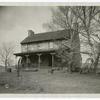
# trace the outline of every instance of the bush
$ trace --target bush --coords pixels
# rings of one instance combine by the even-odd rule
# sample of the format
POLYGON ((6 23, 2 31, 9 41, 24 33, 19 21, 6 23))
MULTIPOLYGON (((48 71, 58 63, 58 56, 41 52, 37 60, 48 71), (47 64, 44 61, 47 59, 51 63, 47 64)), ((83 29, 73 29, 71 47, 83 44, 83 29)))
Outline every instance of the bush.
POLYGON ((12 72, 12 69, 11 68, 7 68, 7 72, 12 72))

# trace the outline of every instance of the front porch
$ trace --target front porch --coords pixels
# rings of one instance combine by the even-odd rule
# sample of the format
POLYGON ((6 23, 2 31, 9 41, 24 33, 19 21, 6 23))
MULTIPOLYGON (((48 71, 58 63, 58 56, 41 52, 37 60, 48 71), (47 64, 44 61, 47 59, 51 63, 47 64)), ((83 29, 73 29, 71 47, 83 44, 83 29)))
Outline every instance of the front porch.
POLYGON ((21 60, 20 59, 20 64, 22 69, 28 69, 39 68, 37 69, 49 68, 58 67, 56 65, 58 58, 57 59, 55 51, 44 51, 40 52, 28 52, 24 53, 26 52, 22 53, 17 53, 15 54, 17 58, 19 56, 21 60))

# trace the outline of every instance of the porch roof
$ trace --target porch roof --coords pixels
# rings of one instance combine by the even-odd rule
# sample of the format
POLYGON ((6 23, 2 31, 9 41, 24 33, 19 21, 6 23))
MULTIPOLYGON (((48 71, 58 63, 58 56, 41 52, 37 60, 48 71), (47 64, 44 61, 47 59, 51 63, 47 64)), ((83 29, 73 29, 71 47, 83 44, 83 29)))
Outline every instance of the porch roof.
POLYGON ((43 53, 51 53, 56 51, 54 50, 40 50, 38 51, 34 51, 26 52, 14 53, 14 55, 18 56, 22 56, 34 54, 43 53))

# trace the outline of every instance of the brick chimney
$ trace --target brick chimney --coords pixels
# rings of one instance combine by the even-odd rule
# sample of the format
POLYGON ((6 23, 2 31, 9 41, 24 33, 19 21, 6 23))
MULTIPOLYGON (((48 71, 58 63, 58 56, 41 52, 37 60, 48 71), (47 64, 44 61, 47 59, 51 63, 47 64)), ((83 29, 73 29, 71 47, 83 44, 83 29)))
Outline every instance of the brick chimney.
POLYGON ((73 29, 74 31, 72 35, 72 39, 71 37, 72 41, 72 45, 71 43, 72 47, 73 49, 74 47, 73 52, 74 50, 73 55, 73 62, 74 68, 80 68, 82 63, 82 58, 80 52, 80 40, 78 30, 78 24, 76 23, 73 24, 73 29), (76 53, 75 54, 75 52, 76 52, 76 53))
POLYGON ((34 36, 34 31, 30 30, 28 30, 28 36, 34 36))

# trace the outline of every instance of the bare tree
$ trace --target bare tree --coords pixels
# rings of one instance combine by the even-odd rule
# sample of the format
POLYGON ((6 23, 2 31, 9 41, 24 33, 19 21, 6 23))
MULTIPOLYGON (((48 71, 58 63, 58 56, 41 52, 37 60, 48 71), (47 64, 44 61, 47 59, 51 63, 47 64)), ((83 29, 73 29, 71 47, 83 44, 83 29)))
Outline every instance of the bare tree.
POLYGON ((1 47, 0 48, 0 60, 5 66, 5 71, 7 71, 7 68, 10 64, 11 66, 12 60, 12 58, 14 50, 14 45, 13 45, 10 43, 3 43, 1 47))
POLYGON ((100 39, 98 35, 99 33, 98 34, 99 30, 100 26, 100 25, 98 25, 99 20, 98 22, 97 19, 100 19, 97 17, 100 17, 100 7, 92 6, 83 6, 75 8, 78 10, 74 10, 72 7, 72 10, 76 17, 77 16, 78 18, 80 23, 82 24, 79 26, 83 28, 79 28, 80 30, 80 34, 84 36, 86 38, 87 42, 86 42, 89 46, 91 50, 92 55, 94 59, 94 64, 95 72, 97 68, 100 55, 100 52, 97 52, 96 52, 95 48, 95 44, 99 45, 98 46, 98 51, 100 50, 100 45, 99 47, 100 41, 100 39), (97 26, 99 26, 99 27, 97 27, 97 26))
MULTIPOLYGON (((71 36, 71 41, 74 41, 70 43, 72 44, 71 49, 74 48, 72 51, 73 51, 73 55, 74 54, 76 53, 75 49, 80 49, 80 45, 79 36, 80 33, 80 39, 82 44, 85 46, 87 45, 90 49, 89 54, 87 51, 85 52, 84 53, 89 55, 89 56, 94 58, 95 64, 94 62, 94 67, 97 68, 97 62, 100 60, 96 58, 100 57, 96 55, 100 54, 96 52, 95 44, 98 44, 99 42, 99 38, 98 33, 100 30, 99 31, 100 25, 100 12, 99 14, 100 10, 100 7, 92 6, 72 6, 74 7, 70 6, 59 6, 61 7, 57 7, 56 10, 53 11, 52 21, 49 23, 44 24, 44 26, 45 26, 52 30, 57 29, 55 30, 60 29, 70 29, 70 30, 74 29, 74 35, 72 31, 72 34, 70 33, 72 37, 71 36), (75 40, 74 40, 77 35, 77 39, 78 41, 76 43, 77 43, 79 44, 75 45, 75 40), (74 27, 74 24, 77 23, 77 27, 74 27), (99 26, 98 24, 99 22, 99 26)), ((98 49, 99 51, 99 47, 98 45, 98 49)), ((80 52, 82 53, 84 52, 80 52)))

